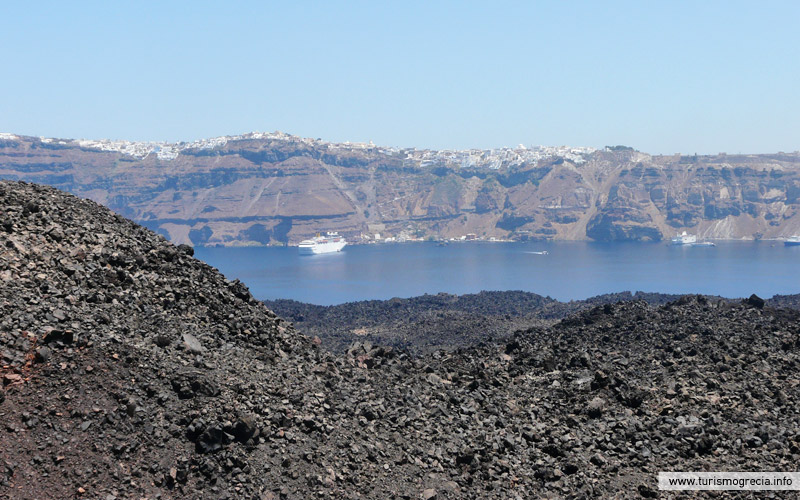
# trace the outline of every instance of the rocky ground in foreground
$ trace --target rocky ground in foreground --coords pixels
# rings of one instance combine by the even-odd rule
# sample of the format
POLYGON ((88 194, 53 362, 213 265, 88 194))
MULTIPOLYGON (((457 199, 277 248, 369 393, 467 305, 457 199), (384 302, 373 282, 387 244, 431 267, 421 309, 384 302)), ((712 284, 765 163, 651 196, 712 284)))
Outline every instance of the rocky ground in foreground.
POLYGON ((774 309, 757 298, 735 302, 688 296, 661 306, 637 300, 597 306, 569 315, 555 324, 525 329, 500 342, 413 358, 395 349, 362 344, 341 356, 325 351, 252 298, 247 289, 193 258, 189 247, 178 247, 95 204, 40 186, 0 182, 0 349, 0 498, 372 498, 379 499, 657 497, 656 474, 658 470, 794 470, 800 457, 799 340, 800 314, 790 309, 774 309))

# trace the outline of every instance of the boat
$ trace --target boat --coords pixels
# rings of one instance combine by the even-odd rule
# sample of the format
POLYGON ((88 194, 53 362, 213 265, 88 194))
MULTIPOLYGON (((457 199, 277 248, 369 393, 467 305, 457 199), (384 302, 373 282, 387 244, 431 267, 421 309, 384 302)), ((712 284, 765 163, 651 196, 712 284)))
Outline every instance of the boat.
POLYGON ((784 244, 787 246, 796 246, 800 245, 800 236, 795 235, 790 237, 786 240, 785 239, 784 244))
POLYGON ((325 236, 320 236, 319 234, 313 238, 301 241, 299 245, 299 253, 302 255, 307 255, 329 253, 341 251, 347 243, 344 237, 340 236, 337 232, 327 232, 325 236))
POLYGON ((670 240, 673 245, 694 245, 697 241, 696 235, 688 234, 685 230, 683 232, 670 240))
POLYGON ((701 247, 712 247, 716 246, 715 243, 708 241, 705 241, 701 242, 697 242, 693 244, 692 245, 692 246, 701 247))
POLYGON ((550 253, 546 250, 542 250, 544 251, 532 251, 528 253, 530 253, 536 255, 547 255, 550 253))

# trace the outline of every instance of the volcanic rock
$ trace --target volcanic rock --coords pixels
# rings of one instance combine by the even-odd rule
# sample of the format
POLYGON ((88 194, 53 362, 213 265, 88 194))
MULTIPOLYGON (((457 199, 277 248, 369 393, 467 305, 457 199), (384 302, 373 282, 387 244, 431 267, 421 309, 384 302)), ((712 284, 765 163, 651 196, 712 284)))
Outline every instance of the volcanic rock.
POLYGON ((765 300, 761 298, 754 294, 753 294, 747 299, 746 303, 756 308, 761 309, 765 306, 765 300))
POLYGON ((37 185, 1 182, 0 212, 13 231, 0 231, 0 377, 0 497, 21 498, 172 498, 421 498, 531 498, 648 497, 657 492, 658 470, 783 470, 800 460, 800 386, 795 379, 800 362, 800 314, 795 311, 691 295, 659 306, 635 299, 573 312, 557 322, 537 323, 504 335, 504 340, 411 356, 366 340, 341 355, 325 351, 254 299, 243 284, 230 280, 155 234, 95 204, 37 185), (190 335, 203 347, 192 352, 185 344, 190 335), (45 342, 50 356, 38 356, 45 342))

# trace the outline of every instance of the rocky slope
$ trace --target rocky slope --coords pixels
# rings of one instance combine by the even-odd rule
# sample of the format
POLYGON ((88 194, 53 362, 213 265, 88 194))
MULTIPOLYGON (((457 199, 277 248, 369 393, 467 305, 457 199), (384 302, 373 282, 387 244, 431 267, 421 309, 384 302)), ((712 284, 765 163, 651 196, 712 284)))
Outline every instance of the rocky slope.
MULTIPOLYGON (((624 302, 639 301, 652 305, 663 305, 679 299, 679 295, 641 292, 624 292, 601 295, 582 300, 563 302, 529 292, 517 291, 484 291, 477 294, 455 295, 444 293, 401 299, 359 301, 329 306, 310 304, 288 299, 263 301, 268 308, 290 322, 299 331, 307 335, 319 337, 323 348, 338 353, 344 353, 356 343, 368 343, 392 347, 407 352, 413 356, 429 355, 438 350, 451 351, 479 344, 504 341, 517 331, 535 325, 542 327, 550 326, 569 316, 591 308, 624 302)), ((800 311, 800 294, 788 295, 776 295, 764 301, 767 306, 800 311)), ((704 296, 709 301, 735 303, 742 299, 728 299, 716 296, 704 296)))
POLYGON ((436 151, 379 147, 369 144, 335 144, 278 133, 258 133, 177 144, 71 140, 25 137, 0 133, 0 178, 46 183, 92 199, 163 234, 173 242, 197 245, 231 245, 295 243, 322 230, 339 230, 352 241, 367 241, 361 236, 447 238, 474 233, 480 236, 506 238, 625 240, 659 240, 685 229, 704 238, 774 238, 800 233, 800 217, 796 217, 800 193, 800 153, 763 155, 653 156, 626 148, 510 148, 482 151, 436 151))
POLYGON ((444 293, 401 299, 361 301, 331 306, 322 306, 285 299, 264 302, 268 308, 292 323, 297 330, 308 335, 320 337, 323 348, 342 354, 356 343, 368 343, 392 347, 416 356, 433 353, 438 350, 450 351, 483 343, 502 341, 516 331, 533 325, 548 326, 569 315, 595 306, 635 300, 662 305, 679 297, 674 295, 638 292, 634 294, 628 292, 603 295, 579 301, 561 302, 529 292, 518 291, 483 292, 458 296, 444 293))
POLYGON ((0 381, 0 498, 402 498, 409 499, 570 497, 654 497, 657 470, 792 470, 800 457, 798 370, 800 315, 794 311, 770 309, 758 298, 734 304, 689 296, 660 307, 636 301, 601 306, 569 316, 551 327, 526 329, 503 342, 412 359, 389 348, 360 345, 341 357, 322 351, 254 299, 240 283, 226 281, 219 273, 154 234, 96 205, 43 186, 0 182, 0 381))
POLYGON ((0 274, 0 349, 5 400, 0 406, 3 424, 0 453, 5 469, 0 479, 7 495, 16 498, 66 498, 84 494, 89 498, 149 496, 161 489, 172 490, 177 483, 195 484, 185 474, 202 469, 200 482, 214 481, 219 468, 245 467, 245 450, 259 439, 255 429, 265 426, 266 417, 257 409, 281 389, 240 398, 248 385, 248 373, 262 370, 279 380, 286 370, 294 370, 315 352, 308 340, 283 327, 279 319, 257 302, 240 282, 228 282, 219 273, 191 257, 191 247, 174 247, 161 237, 89 201, 80 200, 46 187, 0 182, 1 245, 0 274), (238 444, 206 460, 197 451, 210 451, 229 439, 238 444), (237 358, 248 361, 242 368, 230 362, 237 358), (291 369, 284 363, 292 353, 291 369))

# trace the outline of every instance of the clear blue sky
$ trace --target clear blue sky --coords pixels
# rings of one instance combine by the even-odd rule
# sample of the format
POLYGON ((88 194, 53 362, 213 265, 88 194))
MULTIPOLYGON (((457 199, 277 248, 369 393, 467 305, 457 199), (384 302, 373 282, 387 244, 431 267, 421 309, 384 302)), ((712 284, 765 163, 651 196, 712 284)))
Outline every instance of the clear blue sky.
POLYGON ((527 145, 629 145, 650 153, 776 152, 800 150, 800 2, 672 1, 637 1, 467 2, 293 2, 4 2, 0 11, 0 131, 54 137, 184 141, 251 131, 280 131, 334 141, 372 141, 377 144, 406 147, 457 148, 527 145))

